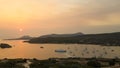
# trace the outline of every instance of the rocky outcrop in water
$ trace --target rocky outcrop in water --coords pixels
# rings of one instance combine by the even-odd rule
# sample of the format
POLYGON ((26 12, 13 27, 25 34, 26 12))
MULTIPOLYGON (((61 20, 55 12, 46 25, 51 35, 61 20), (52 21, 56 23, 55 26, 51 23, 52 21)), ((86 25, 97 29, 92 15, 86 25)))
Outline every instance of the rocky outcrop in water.
POLYGON ((10 45, 5 43, 1 43, 0 46, 0 48, 12 48, 12 46, 10 46, 10 45))

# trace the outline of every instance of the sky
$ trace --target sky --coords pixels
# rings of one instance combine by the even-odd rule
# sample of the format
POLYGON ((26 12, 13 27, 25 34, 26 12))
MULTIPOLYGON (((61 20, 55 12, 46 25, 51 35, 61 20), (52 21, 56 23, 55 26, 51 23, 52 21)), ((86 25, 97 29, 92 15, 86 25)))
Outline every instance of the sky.
POLYGON ((82 32, 86 34, 95 33, 101 33, 116 32, 120 32, 120 0, 0 0, 0 38, 12 38, 21 36, 26 35, 35 36, 39 36, 47 34, 58 33, 58 34, 67 33, 71 33, 82 32))

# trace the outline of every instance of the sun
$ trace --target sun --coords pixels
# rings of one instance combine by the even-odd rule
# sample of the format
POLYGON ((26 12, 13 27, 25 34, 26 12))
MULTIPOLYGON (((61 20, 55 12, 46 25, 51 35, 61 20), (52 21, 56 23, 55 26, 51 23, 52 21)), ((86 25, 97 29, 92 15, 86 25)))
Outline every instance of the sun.
POLYGON ((24 30, 21 28, 18 30, 21 32, 24 30))

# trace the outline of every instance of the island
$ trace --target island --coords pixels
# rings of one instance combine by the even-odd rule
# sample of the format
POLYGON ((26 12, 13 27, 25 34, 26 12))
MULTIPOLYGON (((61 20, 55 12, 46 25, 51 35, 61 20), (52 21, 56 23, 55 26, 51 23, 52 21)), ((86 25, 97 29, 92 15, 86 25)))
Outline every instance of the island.
POLYGON ((5 43, 1 43, 0 46, 0 48, 3 48, 1 49, 6 48, 12 48, 12 46, 10 46, 10 45, 5 43))
POLYGON ((82 33, 78 34, 79 33, 75 34, 69 34, 69 36, 66 35, 68 34, 64 34, 60 35, 56 34, 41 36, 36 38, 31 39, 28 41, 26 42, 33 43, 38 43, 36 44, 41 43, 52 43, 53 45, 53 43, 57 44, 55 43, 60 44, 93 44, 98 45, 113 46, 120 46, 120 32, 115 32, 113 33, 109 33, 95 34, 80 34, 82 33), (67 36, 64 36, 65 35, 67 36))
POLYGON ((29 40, 33 38, 35 38, 28 35, 26 35, 18 38, 6 39, 3 40, 29 40))

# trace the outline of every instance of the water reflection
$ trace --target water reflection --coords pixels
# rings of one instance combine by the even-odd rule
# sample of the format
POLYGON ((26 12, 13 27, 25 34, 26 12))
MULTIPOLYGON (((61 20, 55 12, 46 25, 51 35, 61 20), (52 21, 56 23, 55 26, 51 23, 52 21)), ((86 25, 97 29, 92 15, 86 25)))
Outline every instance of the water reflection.
POLYGON ((21 41, 18 40, 14 41, 0 41, 3 43, 7 43, 13 46, 12 48, 8 49, 0 49, 0 59, 7 58, 32 58, 45 59, 55 57, 61 58, 72 57, 86 57, 84 58, 93 57, 98 57, 102 58, 100 57, 109 58, 120 57, 120 47, 111 47, 101 46, 91 45, 75 44, 67 44, 69 45, 63 44, 34 44, 24 43, 21 41), (58 49, 63 49, 68 51, 65 53, 56 53, 55 50, 58 49), (43 47, 45 48, 40 48, 43 47))
POLYGON ((68 46, 68 55, 74 56, 77 57, 83 57, 87 58, 90 57, 103 58, 120 58, 120 47, 116 46, 118 47, 112 46, 108 46, 110 47, 106 46, 92 45, 77 45, 77 44, 73 46, 68 46))

